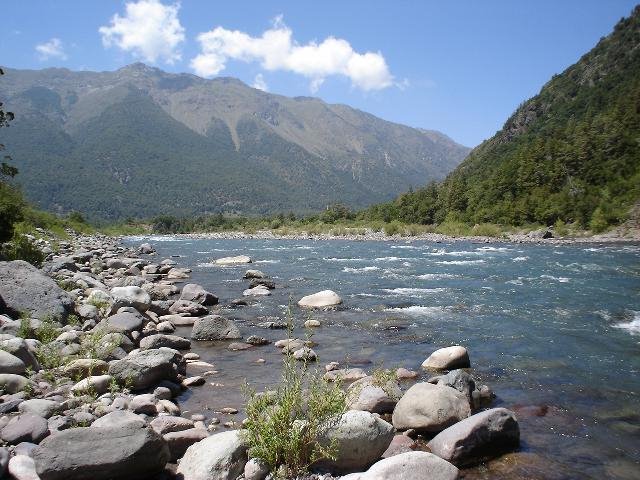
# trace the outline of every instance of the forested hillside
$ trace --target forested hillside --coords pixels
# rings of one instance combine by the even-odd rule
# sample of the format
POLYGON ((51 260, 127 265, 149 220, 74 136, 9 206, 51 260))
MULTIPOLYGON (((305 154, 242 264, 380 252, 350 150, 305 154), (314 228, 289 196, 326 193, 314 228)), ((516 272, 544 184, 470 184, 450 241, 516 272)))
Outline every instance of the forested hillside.
POLYGON ((372 207, 364 214, 371 219, 396 219, 416 223, 440 223, 446 219, 475 223, 489 222, 513 225, 532 223, 552 224, 558 220, 598 231, 623 220, 630 208, 640 197, 640 7, 636 7, 631 16, 620 21, 609 36, 600 40, 596 47, 561 74, 553 77, 538 94, 521 105, 496 135, 473 150, 466 160, 440 184, 432 184, 413 192, 402 195, 393 202, 372 207))

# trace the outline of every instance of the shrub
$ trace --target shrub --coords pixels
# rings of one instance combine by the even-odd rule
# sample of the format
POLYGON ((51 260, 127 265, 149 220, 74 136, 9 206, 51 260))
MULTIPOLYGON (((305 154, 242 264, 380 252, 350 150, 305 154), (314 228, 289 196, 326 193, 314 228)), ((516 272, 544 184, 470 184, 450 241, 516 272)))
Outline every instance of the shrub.
POLYGON ((384 227, 384 231, 385 235, 390 236, 394 235, 400 232, 401 230, 401 225, 398 221, 394 221, 385 224, 384 227))
POLYGON ((594 211, 589 224, 590 229, 595 233, 602 233, 607 229, 609 225, 604 213, 600 207, 598 207, 594 211))
POLYGON ((13 237, 10 243, 5 245, 2 252, 4 257, 10 260, 23 260, 28 262, 37 267, 41 267, 45 257, 41 250, 31 242, 31 240, 26 236, 16 232, 13 237))
POLYGON ((493 237, 501 237, 503 234, 502 228, 496 224, 488 223, 475 224, 471 231, 472 235, 476 236, 493 237))
MULTIPOLYGON (((290 353, 283 361, 282 383, 272 392, 258 393, 246 386, 248 400, 246 409, 247 419, 242 432, 249 447, 249 455, 262 460, 275 473, 294 477, 304 474, 312 463, 322 459, 335 459, 335 445, 323 446, 317 442, 318 434, 321 428, 346 410, 345 394, 339 384, 325 382, 317 369, 310 369, 306 362, 297 362, 290 353)), ((291 307, 288 308, 289 318, 291 320, 291 307)), ((289 331, 291 339, 292 327, 289 331)))

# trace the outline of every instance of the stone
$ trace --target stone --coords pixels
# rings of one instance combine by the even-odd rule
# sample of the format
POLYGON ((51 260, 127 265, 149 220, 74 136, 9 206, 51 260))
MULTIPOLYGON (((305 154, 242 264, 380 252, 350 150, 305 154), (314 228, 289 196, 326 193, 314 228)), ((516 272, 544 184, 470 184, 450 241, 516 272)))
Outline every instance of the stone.
POLYGON ((244 471, 244 480, 265 480, 270 471, 269 466, 260 459, 256 458, 252 458, 245 464, 244 471))
POLYGON ((228 350, 235 351, 242 351, 250 349, 254 346, 252 345, 247 343, 241 342, 233 342, 228 345, 228 350))
POLYGON ((129 335, 134 331, 139 331, 142 329, 145 319, 138 311, 122 311, 105 319, 107 331, 112 332, 124 333, 129 335))
POLYGON ((241 337, 239 329, 234 322, 221 316, 215 315, 200 318, 194 323, 191 335, 192 340, 221 340, 240 339, 241 337))
POLYGON ((216 259, 215 263, 219 265, 230 265, 243 264, 252 263, 252 259, 246 255, 240 255, 238 256, 224 257, 216 259))
POLYGON ((125 383, 130 380, 133 390, 139 390, 151 387, 156 385, 163 380, 168 380, 174 382, 178 380, 177 376, 184 368, 181 357, 177 351, 164 348, 159 349, 144 350, 133 352, 123 359, 112 362, 109 368, 109 374, 115 377, 118 382, 125 383))
POLYGON ((253 269, 250 269, 245 272, 245 274, 243 278, 248 279, 260 279, 267 278, 267 276, 261 271, 253 269))
POLYGON ((0 437, 6 442, 14 445, 23 442, 39 443, 43 439, 49 434, 48 423, 46 419, 42 417, 28 413, 26 413, 11 418, 7 425, 0 431, 0 437))
POLYGON ((298 301, 298 305, 302 307, 315 308, 321 308, 339 305, 342 303, 342 299, 334 292, 330 290, 325 290, 311 295, 306 296, 302 298, 298 301))
POLYGON ((434 352, 422 363, 422 367, 426 369, 445 370, 449 370, 461 368, 466 368, 470 367, 470 361, 466 348, 461 346, 452 346, 439 349, 434 352))
POLYGON ((399 385, 393 380, 389 380, 383 385, 379 385, 373 377, 369 376, 356 381, 349 386, 346 399, 348 408, 352 410, 361 410, 379 414, 392 413, 395 406, 402 395, 399 385))
POLYGON ((4 390, 6 393, 13 394, 23 391, 28 385, 33 385, 33 382, 22 376, 14 374, 0 374, 0 389, 4 390))
POLYGON ((402 367, 396 370, 396 378, 399 380, 408 380, 417 378, 419 375, 419 373, 402 367))
POLYGON ((173 432, 176 432, 190 429, 194 427, 194 421, 180 416, 163 415, 155 418, 149 424, 156 432, 162 435, 173 432))
POLYGON ((40 371, 40 365, 37 359, 29 345, 23 338, 11 338, 0 341, 0 349, 5 351, 20 359, 25 365, 35 371, 40 371))
POLYGON ((115 427, 81 427, 62 431, 48 438, 32 453, 40 480, 81 480, 85 479, 100 480, 132 480, 151 477, 160 473, 170 458, 170 453, 166 441, 157 433, 150 428, 131 423, 115 427))
POLYGON ((145 337, 140 340, 140 350, 156 349, 162 347, 172 348, 178 350, 186 350, 191 348, 191 341, 180 336, 161 334, 156 334, 145 337))
POLYGON ((35 399, 24 400, 19 406, 19 412, 26 414, 32 414, 46 419, 57 413, 60 409, 60 403, 51 400, 34 398, 35 399))
POLYGON ((4 350, 0 350, 0 374, 14 374, 21 375, 25 373, 26 367, 25 363, 19 358, 8 352, 4 350))
POLYGON ((92 423, 91 428, 114 428, 122 426, 126 424, 134 424, 141 427, 145 427, 146 423, 142 417, 128 410, 115 410, 99 418, 92 423))
POLYGON ((419 432, 427 432, 432 433, 439 432, 459 421, 467 417, 471 414, 469 403, 465 395, 450 387, 440 386, 422 382, 416 384, 409 388, 398 402, 393 412, 392 421, 394 426, 399 430, 414 429, 419 432))
POLYGON ((400 434, 401 435, 395 435, 386 451, 382 454, 382 458, 386 458, 403 453, 414 451, 413 450, 416 445, 416 442, 408 436, 400 434))
POLYGON ((201 376, 195 376, 186 378, 182 381, 182 385, 185 387, 189 387, 198 386, 204 385, 205 381, 205 378, 201 376))
POLYGON ((156 252, 155 248, 149 243, 144 243, 139 246, 138 251, 143 254, 151 254, 156 252))
POLYGON ((186 284, 183 288, 179 299, 184 300, 191 301, 206 306, 214 305, 218 303, 218 297, 210 292, 206 291, 201 285, 195 284, 186 284))
POLYGON ((153 416, 157 414, 157 410, 156 406, 158 399, 152 394, 142 394, 134 397, 129 403, 129 407, 134 413, 139 414, 144 414, 148 415, 153 416))
POLYGON ((149 294, 143 288, 136 286, 124 286, 122 287, 115 287, 111 289, 110 294, 113 299, 112 311, 117 311, 118 308, 123 307, 132 307, 141 312, 145 312, 150 308, 152 300, 149 294))
POLYGON ((308 319, 310 320, 306 320, 304 324, 305 328, 316 328, 321 326, 321 322, 319 320, 315 319, 308 319))
POLYGON ((293 352, 293 357, 297 360, 306 362, 315 361, 317 360, 317 355, 314 350, 310 348, 305 346, 293 352))
POLYGON ((195 302, 184 300, 176 300, 169 309, 170 314, 178 315, 195 316, 206 315, 208 311, 207 307, 195 302))
POLYGON ((71 387, 71 391, 76 394, 90 393, 94 393, 98 395, 101 395, 109 391, 114 378, 113 376, 106 374, 108 375, 102 375, 90 376, 82 380, 81 380, 71 387))
POLYGON ((518 422, 513 412, 504 408, 494 408, 473 415, 455 424, 436 435, 428 444, 431 452, 459 467, 477 464, 514 450, 519 446, 520 435, 518 422))
POLYGON ((321 427, 318 437, 319 444, 325 447, 336 445, 336 460, 326 459, 316 463, 317 468, 333 471, 347 472, 360 471, 374 463, 388 447, 394 435, 394 429, 392 425, 368 412, 350 410, 344 413, 337 420, 332 420, 326 425, 321 427))
POLYGON ((16 455, 9 460, 8 465, 8 471, 14 480, 41 480, 37 473, 34 461, 32 458, 26 455, 16 455))
POLYGON ((433 480, 456 480, 459 475, 459 471, 455 466, 436 456, 430 453, 419 451, 414 451, 400 454, 381 460, 373 465, 367 472, 350 476, 348 480, 422 480, 426 479, 433 480))
POLYGON ((67 375, 72 378, 85 377, 93 375, 101 375, 106 373, 108 369, 108 365, 106 361, 95 359, 86 359, 82 358, 71 361, 63 367, 63 372, 67 375))
POLYGON ((185 268, 179 268, 175 267, 170 269, 167 273, 167 279, 184 279, 188 278, 191 271, 191 269, 185 268))
POLYGON ((4 478, 4 475, 7 470, 10 455, 8 449, 4 447, 0 447, 0 478, 4 478))
POLYGON ((429 383, 434 383, 440 386, 447 386, 456 389, 465 395, 471 404, 473 393, 476 389, 476 383, 474 378, 470 374, 465 371, 460 369, 456 369, 449 372, 445 375, 434 377, 428 380, 429 383))
POLYGON ((268 339, 254 335, 250 335, 246 340, 246 343, 255 346, 261 346, 269 344, 270 342, 268 339))
POLYGON ((171 461, 174 462, 183 457, 187 449, 192 445, 208 437, 209 435, 206 429, 200 428, 193 428, 189 429, 167 433, 163 437, 168 444, 171 455, 171 461))
POLYGON ((253 288, 247 289, 242 292, 243 296, 270 296, 271 294, 270 290, 267 288, 261 285, 260 285, 253 288))
POLYGON ((362 368, 349 368, 347 369, 336 369, 328 371, 324 374, 323 378, 326 380, 331 382, 336 381, 340 381, 345 383, 349 383, 367 377, 367 375, 362 368))
POLYGON ((100 311, 96 306, 89 304, 81 304, 76 307, 76 312, 81 318, 86 319, 98 319, 100 315, 100 311))
POLYGON ((177 474, 182 475, 181 480, 235 480, 244 470, 247 460, 247 447, 244 443, 239 431, 233 430, 212 435, 190 446, 186 451, 177 468, 177 474))
POLYGON ((175 330, 175 325, 168 321, 162 321, 164 322, 159 322, 156 326, 157 331, 163 333, 173 333, 175 330))
POLYGON ((58 286, 56 282, 34 266, 22 260, 17 260, 9 262, 0 262, 0 299, 0 314, 5 313, 14 318, 25 312, 36 318, 42 318, 49 316, 64 319, 73 312, 74 300, 70 295, 58 286))

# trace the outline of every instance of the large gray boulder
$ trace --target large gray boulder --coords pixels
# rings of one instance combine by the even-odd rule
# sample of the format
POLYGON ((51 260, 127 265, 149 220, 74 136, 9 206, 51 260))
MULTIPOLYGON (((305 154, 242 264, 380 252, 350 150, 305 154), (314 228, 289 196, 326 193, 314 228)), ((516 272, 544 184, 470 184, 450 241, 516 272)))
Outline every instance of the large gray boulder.
POLYGON ((218 303, 218 297, 212 293, 205 290, 201 285, 195 284, 186 284, 181 291, 180 300, 185 300, 197 303, 206 306, 214 305, 218 303))
POLYGON ((94 428, 119 427, 130 424, 134 424, 140 427, 145 427, 146 423, 142 417, 128 410, 115 410, 95 420, 90 427, 94 428))
POLYGON ((109 292, 112 298, 114 303, 112 307, 112 311, 116 311, 122 307, 132 307, 141 312, 147 311, 150 307, 152 301, 150 295, 143 289, 137 286, 123 286, 121 287, 115 287, 109 292))
POLYGON ((6 313, 16 319, 21 313, 27 313, 33 317, 40 318, 51 316, 61 319, 65 319, 67 315, 73 312, 74 302, 70 295, 58 286, 55 281, 30 264, 24 261, 17 260, 9 262, 0 262, 0 296, 3 300, 0 304, 0 313, 6 313))
POLYGON ((235 480, 244 471, 244 467, 247 461, 247 447, 244 442, 239 431, 235 430, 213 435, 190 446, 180 461, 177 470, 178 477, 184 480, 235 480))
POLYGON ((426 479, 433 480, 457 480, 459 472, 455 466, 444 460, 430 453, 419 451, 398 454, 375 463, 367 472, 351 475, 343 478, 351 480, 422 480, 426 479))
POLYGON ((435 436, 428 444, 432 453, 460 467, 476 464, 516 449, 519 445, 520 432, 518 423, 514 413, 506 408, 494 408, 476 414, 453 425, 435 436))
POLYGON ((38 443, 49 434, 48 421, 44 418, 33 414, 25 413, 12 418, 2 430, 0 434, 1 438, 6 442, 15 445, 22 442, 38 443))
POLYGON ((204 428, 192 428, 190 429, 177 431, 164 434, 163 437, 169 446, 171 457, 171 461, 174 462, 183 457, 187 449, 192 445, 208 437, 209 436, 208 431, 204 428))
POLYGON ((415 429, 420 432, 439 432, 470 415, 470 405, 465 395, 450 387, 433 385, 429 383, 417 383, 407 390, 395 407, 392 418, 393 425, 399 430, 415 429))
POLYGON ((382 414, 387 413, 392 413, 395 406, 403 394, 398 383, 394 380, 389 380, 382 384, 373 377, 369 376, 356 381, 350 385, 347 392, 347 405, 350 410, 359 410, 382 414))
POLYGON ((0 349, 5 351, 18 358, 24 363, 26 367, 30 367, 32 370, 36 371, 40 370, 40 365, 36 357, 25 340, 16 336, 15 338, 10 338, 6 340, 0 340, 0 349))
POLYGON ((99 428, 91 427, 75 428, 59 432, 42 442, 38 448, 34 450, 32 456, 35 462, 37 472, 42 480, 134 480, 151 477, 160 473, 164 468, 170 457, 169 449, 164 439, 151 428, 129 423, 120 426, 99 428))
POLYGON ((26 414, 32 414, 47 419, 59 411, 61 407, 59 402, 51 400, 34 398, 35 399, 24 400, 19 406, 19 412, 26 414))
POLYGON ((0 350, 0 373, 4 373, 21 375, 25 373, 26 367, 25 363, 19 358, 8 352, 4 350, 0 350))
POLYGON ((178 350, 185 350, 190 349, 191 345, 190 340, 175 335, 155 334, 142 338, 139 345, 141 350, 156 349, 162 347, 166 347, 178 350))
POLYGON ((20 375, 14 374, 0 374, 0 389, 4 390, 7 393, 12 394, 17 393, 24 390, 28 385, 34 386, 33 382, 26 378, 20 375))
POLYGON ((395 430, 391 424, 368 412, 351 410, 344 413, 337 419, 329 421, 322 429, 318 437, 319 444, 328 447, 334 444, 337 448, 335 460, 326 459, 316 464, 317 468, 343 472, 359 471, 369 466, 379 459, 391 442, 395 430))
POLYGON ((178 300, 173 303, 169 309, 170 314, 184 315, 195 316, 205 315, 208 313, 208 309, 205 306, 198 303, 186 300, 178 300))
POLYGON ((422 367, 426 369, 441 370, 449 370, 461 368, 466 368, 470 367, 470 361, 467 349, 462 346, 457 345, 453 346, 442 348, 435 351, 422 363, 422 367))
POLYGON ((298 302, 298 306, 309 308, 321 308, 335 306, 341 304, 342 300, 340 296, 331 290, 325 290, 320 292, 302 297, 298 302))
POLYGON ((209 340, 221 340, 240 339, 241 337, 240 331, 234 322, 219 315, 211 315, 196 320, 192 328, 191 338, 195 340, 200 340, 204 341, 209 340))
POLYGON ((120 360, 115 361, 110 364, 108 372, 118 381, 124 384, 130 384, 134 390, 139 390, 151 387, 156 385, 163 380, 178 382, 178 373, 184 373, 185 366, 181 355, 176 350, 165 348, 158 349, 134 351, 126 357, 120 360))
MULTIPOLYGON (((109 332, 113 332, 124 333, 129 335, 134 331, 139 331, 142 329, 145 319, 137 310, 132 311, 122 311, 113 315, 104 320, 104 325, 109 332)), ((98 328, 102 328, 101 324, 98 328)))

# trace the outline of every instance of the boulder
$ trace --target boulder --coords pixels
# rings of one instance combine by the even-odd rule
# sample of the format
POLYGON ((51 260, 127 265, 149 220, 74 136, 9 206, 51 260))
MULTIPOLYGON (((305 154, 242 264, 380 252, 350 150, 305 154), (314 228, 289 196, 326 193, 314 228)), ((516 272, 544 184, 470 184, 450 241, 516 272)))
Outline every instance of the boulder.
POLYGON ((138 251, 142 254, 151 254, 156 252, 155 248, 149 243, 144 243, 139 246, 138 251))
POLYGON ((218 297, 211 293, 207 291, 201 286, 197 284, 186 284, 183 288, 180 296, 180 300, 185 300, 194 302, 206 306, 214 305, 218 303, 218 297))
POLYGON ((72 361, 63 367, 63 372, 71 378, 85 377, 93 375, 100 375, 105 374, 108 370, 108 363, 102 360, 81 358, 72 361))
POLYGON ((184 279, 188 278, 191 271, 191 269, 185 268, 179 268, 175 267, 170 269, 167 273, 167 279, 184 279))
POLYGON ((244 480, 264 480, 269 475, 270 470, 267 464, 260 459, 256 458, 251 458, 246 464, 244 470, 244 480))
POLYGON ((132 480, 151 477, 160 473, 164 468, 170 457, 169 449, 164 439, 150 428, 130 423, 115 427, 84 427, 65 430, 54 435, 43 441, 33 454, 37 472, 42 480, 109 480, 113 479, 132 480))
POLYGON ((128 424, 134 424, 141 427, 145 427, 146 423, 142 417, 128 410, 115 410, 99 418, 92 423, 91 427, 94 428, 119 427, 128 424))
POLYGON ((49 434, 48 421, 44 418, 30 413, 26 413, 11 418, 7 424, 2 430, 0 434, 1 438, 8 443, 15 445, 21 442, 25 442, 38 443, 49 434))
POLYGON ((193 326, 191 338, 195 340, 225 340, 240 339, 241 337, 240 331, 234 322, 221 316, 213 315, 197 319, 193 326))
POLYGON ((112 311, 116 311, 121 307, 132 307, 141 312, 147 311, 151 305, 151 297, 145 290, 137 286, 124 286, 120 287, 115 287, 109 292, 112 298, 114 303, 112 307, 112 311))
POLYGON ((441 431, 459 421, 467 417, 471 414, 469 403, 465 395, 450 387, 433 385, 428 383, 417 383, 409 388, 398 402, 393 412, 392 421, 394 426, 399 430, 415 429, 416 431, 433 433, 441 431))
POLYGON ((334 292, 330 290, 326 290, 310 295, 306 296, 302 298, 298 301, 298 305, 302 307, 313 308, 321 308, 339 305, 342 303, 342 299, 334 292))
POLYGON ((51 400, 34 398, 35 399, 24 400, 19 406, 19 411, 24 414, 32 414, 46 419, 58 412, 61 408, 60 403, 51 400))
POLYGON ((337 381, 348 383, 367 377, 367 375, 362 368, 348 368, 346 369, 337 369, 326 372, 323 377, 326 381, 332 382, 337 381))
POLYGON ((368 412, 351 410, 344 413, 337 419, 329 421, 327 425, 321 427, 317 442, 326 447, 333 445, 337 448, 335 460, 327 459, 317 462, 316 467, 333 471, 347 472, 360 471, 369 466, 379 459, 383 453, 388 447, 394 435, 394 429, 392 425, 368 412))
POLYGON ((518 422, 513 412, 504 408, 494 408, 476 414, 449 427, 434 437, 428 444, 431 452, 459 467, 477 464, 514 450, 519 446, 520 435, 518 422))
POLYGON ((276 288, 276 285, 274 281, 266 279, 253 279, 250 283, 249 287, 250 289, 254 289, 258 287, 263 287, 271 290, 276 288))
POLYGON ((389 446, 386 451, 382 454, 382 458, 386 458, 400 454, 408 452, 413 451, 416 446, 416 442, 408 436, 403 434, 399 434, 394 436, 389 446))
POLYGON ((173 382, 177 382, 178 373, 184 370, 184 364, 182 358, 176 350, 164 348, 158 349, 134 351, 123 359, 112 362, 109 367, 109 374, 116 378, 116 380, 124 384, 130 382, 134 390, 139 390, 151 387, 156 385, 163 380, 168 380, 173 382))
POLYGON ((176 315, 181 315, 196 316, 205 315, 208 313, 208 309, 205 306, 198 303, 186 300, 176 300, 169 309, 169 313, 176 315))
POLYGON ((422 480, 426 479, 433 480, 457 480, 459 472, 455 466, 444 460, 430 453, 419 451, 404 453, 387 458, 376 463, 365 473, 349 476, 349 480, 422 480))
POLYGON ((252 259, 246 255, 240 255, 238 256, 224 257, 216 259, 215 263, 219 265, 228 265, 243 264, 252 263, 252 259))
POLYGON ((23 454, 16 455, 9 460, 8 465, 8 471, 12 479, 17 480, 41 480, 37 474, 34 461, 31 457, 23 454))
POLYGON ((258 285, 258 286, 244 290, 242 294, 244 296, 270 296, 271 294, 270 290, 266 287, 262 285, 258 285))
MULTIPOLYGON (((106 326, 107 331, 112 332, 124 333, 129 335, 134 331, 138 331, 142 330, 145 319, 137 310, 133 311, 122 311, 105 319, 104 323, 106 326)), ((131 287, 123 287, 127 289, 131 287)))
POLYGON ((109 391, 114 378, 110 375, 98 375, 94 376, 90 376, 78 382, 71 387, 71 391, 75 394, 95 393, 97 395, 101 395, 109 391))
POLYGON ((263 279, 268 277, 261 271, 253 269, 248 269, 250 270, 247 270, 244 276, 245 279, 263 279))
POLYGON ((14 374, 0 374, 0 389, 4 390, 6 393, 13 394, 23 391, 28 385, 33 385, 33 383, 28 379, 22 376, 14 374))
POLYGON ((440 386, 447 386, 455 389, 466 395, 471 405, 472 403, 473 392, 476 390, 476 383, 474 377, 465 371, 460 369, 456 369, 449 372, 445 375, 434 377, 428 380, 429 383, 434 383, 440 386))
POLYGON ((129 408, 136 414, 143 414, 147 415, 152 416, 156 415, 158 411, 156 405, 158 403, 158 399, 151 393, 134 396, 129 404, 129 408))
POLYGON ((187 350, 191 348, 191 341, 182 337, 174 335, 159 334, 156 334, 145 337, 140 340, 140 350, 156 349, 162 347, 166 347, 178 350, 187 350))
POLYGON ((163 436, 169 447, 172 463, 183 457, 187 449, 192 445, 208 437, 208 431, 203 428, 192 428, 190 429, 177 431, 168 433, 163 436))
POLYGON ((395 406, 402 395, 401 389, 395 380, 389 380, 383 385, 378 384, 374 377, 369 376, 358 380, 349 386, 347 396, 347 405, 350 410, 359 410, 382 414, 387 413, 392 413, 395 406))
POLYGON ((235 480, 243 472, 247 459, 247 448, 242 439, 239 431, 235 430, 213 435, 190 446, 185 453, 178 465, 177 472, 182 480, 235 480))
POLYGON ((173 432, 188 430, 194 428, 194 423, 192 420, 178 416, 162 415, 155 418, 150 422, 150 426, 157 432, 162 435, 173 432))
POLYGON ((64 319, 73 312, 74 302, 71 296, 57 285, 55 281, 27 262, 20 260, 8 262, 0 262, 0 296, 3 300, 0 304, 0 313, 6 313, 15 318, 25 312, 34 317, 41 318, 48 316, 64 319))
POLYGON ((40 370, 40 365, 34 354, 25 340, 18 337, 0 341, 0 349, 5 351, 18 358, 24 363, 26 367, 30 367, 32 370, 36 371, 40 370))
POLYGON ((4 350, 0 350, 0 373, 5 374, 14 374, 21 375, 25 373, 26 367, 25 363, 19 358, 8 352, 4 350))
POLYGON ((447 370, 470 367, 470 362, 468 353, 466 348, 461 346, 452 346, 439 349, 434 352, 422 363, 422 367, 426 369, 447 370))

